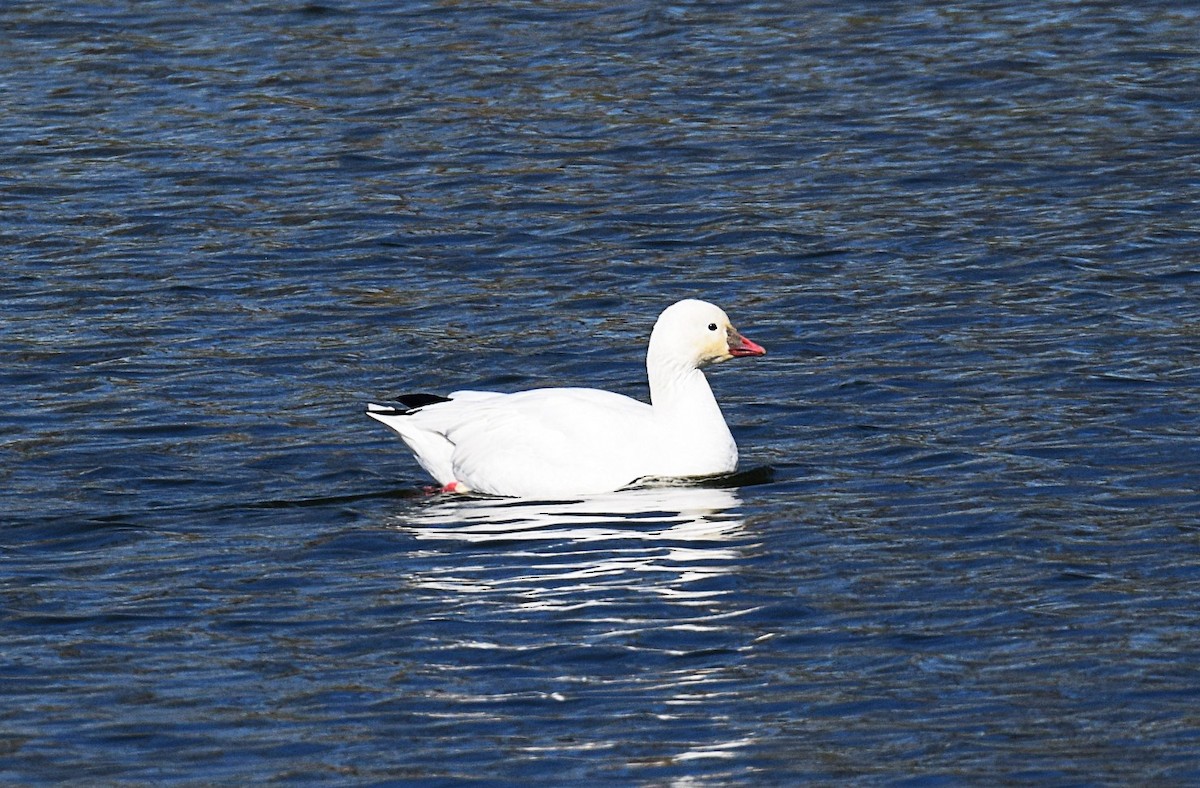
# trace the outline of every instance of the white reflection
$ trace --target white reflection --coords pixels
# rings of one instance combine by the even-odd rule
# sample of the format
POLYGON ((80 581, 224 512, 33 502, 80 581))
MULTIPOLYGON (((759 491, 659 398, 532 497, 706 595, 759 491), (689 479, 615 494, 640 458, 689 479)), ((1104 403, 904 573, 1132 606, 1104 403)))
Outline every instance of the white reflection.
MULTIPOLYGON (((742 528, 742 521, 733 511, 741 502, 735 491, 728 488, 671 487, 643 487, 566 501, 535 501, 520 499, 457 498, 437 502, 417 512, 400 526, 420 538, 451 539, 475 542, 525 540, 570 540, 582 542, 618 539, 662 541, 724 541, 742 528)), ((677 548, 678 556, 685 557, 688 548, 677 548)), ((704 555, 711 558, 711 549, 704 549, 704 555)))
MULTIPOLYGON (((732 578, 754 545, 744 525, 740 497, 733 488, 641 487, 563 502, 453 497, 443 496, 412 507, 393 524, 421 540, 403 582, 434 601, 429 653, 460 680, 448 683, 441 700, 452 708, 493 708, 523 715, 531 708, 527 697, 563 702, 593 699, 602 691, 615 701, 631 696, 666 724, 690 730, 692 720, 710 720, 709 707, 740 704, 735 653, 750 651, 760 627, 748 621, 759 607, 732 578), (486 666, 479 681, 470 681, 475 665, 486 666)), ((665 762, 734 760, 756 741, 715 733, 681 745, 665 762)), ((616 727, 592 736, 522 748, 527 755, 550 751, 567 757, 590 749, 615 750, 627 745, 628 728, 616 727)))
MULTIPOLYGON (((464 553, 450 565, 430 566, 411 579, 420 587, 473 596, 507 594, 516 608, 527 610, 599 608, 598 615, 629 591, 651 592, 678 605, 707 605, 729 593, 723 585, 706 582, 728 574, 741 557, 743 522, 739 513, 740 499, 734 490, 678 486, 638 488, 566 501, 459 498, 439 500, 410 512, 397 526, 423 540, 455 541, 497 546, 498 550, 464 553)), ((726 612, 710 609, 704 621, 674 621, 674 626, 700 628, 725 626, 717 620, 726 612)), ((620 625, 611 628, 610 638, 627 631, 620 625)))

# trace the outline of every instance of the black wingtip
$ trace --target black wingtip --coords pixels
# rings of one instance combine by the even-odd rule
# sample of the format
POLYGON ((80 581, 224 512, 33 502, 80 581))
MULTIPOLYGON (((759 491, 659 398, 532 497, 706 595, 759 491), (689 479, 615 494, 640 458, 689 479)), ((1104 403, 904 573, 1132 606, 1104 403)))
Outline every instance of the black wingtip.
POLYGON ((412 393, 410 394, 405 394, 395 397, 396 401, 403 405, 408 409, 413 409, 423 407, 442 402, 450 401, 450 398, 434 394, 426 393, 412 393))
POLYGON ((398 396, 395 401, 384 404, 369 403, 366 414, 376 416, 400 416, 412 414, 423 407, 443 402, 450 401, 450 398, 427 393, 415 393, 398 396))

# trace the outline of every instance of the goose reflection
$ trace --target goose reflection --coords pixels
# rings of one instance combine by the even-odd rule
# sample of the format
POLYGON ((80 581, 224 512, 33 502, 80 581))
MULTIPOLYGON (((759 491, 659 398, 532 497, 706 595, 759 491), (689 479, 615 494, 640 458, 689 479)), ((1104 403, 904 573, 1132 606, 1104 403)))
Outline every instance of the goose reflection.
POLYGON ((496 727, 551 729, 565 720, 590 732, 585 738, 535 740, 519 757, 577 757, 578 747, 618 752, 629 749, 628 733, 581 717, 607 705, 652 710, 656 726, 678 726, 680 748, 667 757, 682 765, 692 759, 733 759, 757 741, 712 726, 709 704, 733 703, 744 657, 763 634, 754 617, 762 602, 734 578, 755 546, 752 530, 744 526, 742 501, 734 488, 644 487, 557 503, 506 499, 438 498, 413 506, 396 526, 419 539, 403 579, 407 599, 423 605, 421 666, 440 682, 438 696, 444 716, 465 715, 475 724, 483 714, 496 727))
POLYGON ((689 487, 645 487, 563 501, 534 501, 523 499, 459 498, 440 501, 417 513, 403 526, 419 538, 452 539, 475 542, 525 540, 572 540, 584 542, 611 539, 701 541, 723 541, 741 529, 742 521, 735 511, 741 501, 732 489, 689 487))
POLYGON ((733 489, 686 487, 646 487, 566 501, 456 498, 437 502, 411 513, 395 525, 423 540, 455 541, 499 548, 458 554, 452 565, 428 566, 415 581, 419 586, 474 594, 515 593, 521 597, 518 606, 527 610, 611 604, 629 590, 650 591, 681 604, 711 603, 729 591, 716 579, 729 574, 745 548, 739 496, 733 489))

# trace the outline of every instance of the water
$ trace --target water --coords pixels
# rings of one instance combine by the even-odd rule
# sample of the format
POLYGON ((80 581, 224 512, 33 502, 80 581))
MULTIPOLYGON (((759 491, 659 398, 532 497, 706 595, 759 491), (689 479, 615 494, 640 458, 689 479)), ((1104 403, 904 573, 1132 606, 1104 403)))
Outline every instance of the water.
POLYGON ((674 4, 225 3, 9 3, 0 13, 0 131, 3 355, 0 778, 17 783, 453 782, 663 784, 1200 782, 1200 408, 1198 12, 1186 3, 674 4), (590 384, 644 397, 643 344, 657 311, 684 295, 717 301, 770 355, 717 368, 710 377, 742 449, 744 475, 734 487, 672 488, 556 503, 462 500, 423 493, 427 480, 391 434, 361 415, 363 402, 407 390, 590 384))

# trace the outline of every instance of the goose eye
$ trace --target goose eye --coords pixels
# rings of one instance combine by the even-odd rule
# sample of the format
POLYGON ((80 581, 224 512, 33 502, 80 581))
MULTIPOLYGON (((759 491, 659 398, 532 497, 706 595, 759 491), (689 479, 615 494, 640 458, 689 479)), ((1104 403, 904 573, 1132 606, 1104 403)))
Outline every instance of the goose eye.
POLYGON ((718 327, 716 323, 710 323, 708 326, 708 330, 711 331, 715 331, 719 328, 718 327))

